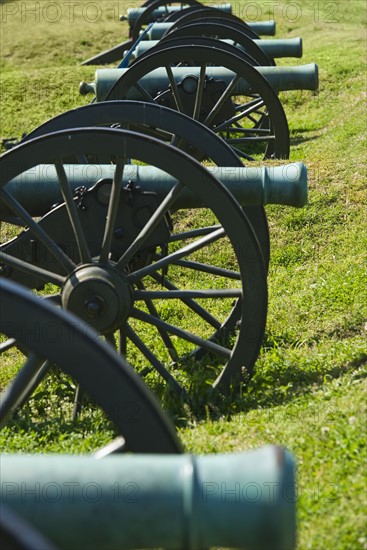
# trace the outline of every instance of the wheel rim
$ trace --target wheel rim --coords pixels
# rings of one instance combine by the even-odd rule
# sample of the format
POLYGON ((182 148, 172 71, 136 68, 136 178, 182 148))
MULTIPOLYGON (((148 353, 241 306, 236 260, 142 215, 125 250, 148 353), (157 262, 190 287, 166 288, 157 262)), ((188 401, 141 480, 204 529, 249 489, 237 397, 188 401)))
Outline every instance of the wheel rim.
POLYGON ((204 36, 219 39, 228 39, 233 40, 233 45, 239 45, 261 66, 274 65, 275 63, 267 57, 267 56, 259 46, 245 33, 236 26, 229 24, 224 24, 212 22, 208 22, 196 23, 194 22, 189 24, 175 27, 167 32, 165 34, 160 41, 161 42, 167 39, 181 37, 204 36))
MULTIPOLYGON (((194 44, 196 46, 213 47, 215 41, 217 46, 220 47, 221 51, 225 51, 231 54, 236 53, 238 57, 245 60, 248 63, 253 66, 257 66, 258 64, 256 60, 247 52, 239 50, 232 45, 223 42, 218 39, 202 36, 197 36, 193 37, 189 36, 178 37, 168 35, 164 39, 160 40, 157 45, 143 53, 136 59, 140 60, 153 53, 176 47, 189 46, 194 44)), ((135 61, 131 64, 133 65, 135 61)))
POLYGON ((226 25, 238 25, 239 29, 252 39, 260 39, 258 34, 250 28, 248 24, 236 16, 230 13, 214 9, 207 8, 205 9, 196 9, 190 10, 190 8, 185 12, 173 14, 169 18, 165 18, 165 22, 170 22, 174 23, 174 28, 184 26, 192 22, 199 22, 200 20, 204 22, 211 22, 213 19, 216 23, 220 22, 226 25))
MULTIPOLYGON (((131 30, 131 36, 133 43, 139 38, 139 34, 143 27, 149 23, 149 19, 154 10, 162 6, 168 6, 175 3, 179 3, 182 6, 186 4, 193 5, 198 4, 197 0, 188 0, 184 2, 172 2, 165 0, 155 0, 146 4, 143 4, 146 8, 137 20, 131 30)), ((162 13, 162 17, 158 20, 163 20, 165 17, 162 13)), ((166 14, 169 14, 168 9, 166 14)))
MULTIPOLYGON (((192 236, 192 245, 187 247, 178 244, 182 238, 181 234, 187 217, 185 211, 178 212, 177 231, 168 238, 169 255, 160 257, 153 251, 147 265, 134 265, 137 251, 142 250, 138 235, 117 258, 110 259, 111 235, 115 229, 116 212, 113 207, 117 200, 124 161, 116 163, 114 180, 108 206, 111 214, 102 239, 100 234, 100 252, 90 255, 90 243, 73 217, 71 199, 66 200, 69 210, 68 217, 74 228, 68 237, 70 243, 72 234, 77 245, 72 257, 65 254, 53 237, 45 236, 32 223, 30 216, 23 215, 23 221, 28 224, 37 239, 52 248, 50 252, 57 260, 57 269, 48 256, 49 273, 44 273, 39 267, 8 257, 9 245, 3 248, 2 263, 14 269, 13 279, 20 269, 27 274, 22 276, 23 282, 29 285, 28 276, 33 275, 64 288, 72 273, 76 273, 77 285, 84 285, 85 277, 79 277, 80 266, 98 265, 110 275, 110 269, 117 269, 125 274, 133 288, 134 305, 129 308, 129 317, 138 325, 148 326, 159 339, 163 355, 173 358, 190 356, 198 347, 226 364, 213 371, 212 385, 224 387, 241 375, 243 368, 251 372, 261 344, 266 316, 266 278, 260 251, 252 229, 235 200, 201 165, 183 153, 152 138, 121 130, 107 129, 84 129, 58 133, 33 140, 9 151, 0 160, 0 171, 10 179, 22 171, 40 163, 55 163, 60 182, 68 183, 61 161, 57 160, 62 151, 64 156, 80 154, 84 151, 118 155, 122 150, 126 157, 138 158, 142 162, 155 165, 169 173, 178 180, 185 174, 185 182, 176 186, 170 197, 166 198, 145 225, 146 235, 150 237, 149 228, 170 209, 174 207, 175 197, 182 185, 197 194, 200 201, 210 209, 209 218, 215 217, 223 227, 219 229, 216 224, 204 237, 202 228, 192 236), (211 254, 209 246, 211 242, 215 245, 230 242, 235 249, 229 253, 236 263, 235 272, 225 269, 223 265, 213 266, 204 258, 205 269, 212 270, 211 279, 214 300, 220 300, 220 314, 213 318, 210 307, 197 307, 197 299, 212 300, 210 292, 201 292, 201 287, 184 293, 187 274, 198 273, 194 250, 211 254), (212 338, 226 337, 228 331, 221 328, 232 308, 232 295, 244 298, 239 302, 241 325, 235 342, 223 345, 213 342, 212 338), (174 298, 182 306, 180 311, 173 310, 175 322, 167 322, 164 316, 167 303, 174 298), (245 251, 237 249, 239 234, 245 243, 251 243, 252 262, 245 261, 245 251), (190 332, 195 323, 192 319, 199 319, 205 326, 200 337, 190 332), (176 353, 172 352, 170 339, 167 333, 174 335, 180 342, 176 353), (220 289, 224 280, 238 283, 225 292, 220 289), (177 327, 183 310, 190 311, 191 319, 183 316, 181 325, 177 327), (170 265, 169 276, 161 278, 160 271, 170 265), (154 281, 147 287, 147 278, 154 281), (199 177, 201 186, 195 184, 199 177), (160 312, 155 308, 156 299, 160 312), (169 296, 161 293, 171 291, 169 296), (157 283, 163 287, 157 290, 157 283), (143 307, 136 304, 140 301, 143 307)), ((155 352, 157 341, 152 341, 153 351, 137 337, 141 328, 122 322, 120 333, 120 351, 124 352, 124 341, 128 338, 144 357, 144 364, 149 361, 166 381, 182 394, 183 390, 155 352)), ((56 236, 61 227, 58 216, 66 214, 65 207, 59 207, 43 218, 41 229, 51 227, 56 236)), ((19 216, 20 210, 6 193, 6 181, 2 188, 2 198, 19 216)), ((90 322, 88 296, 83 300, 87 313, 86 321, 90 322)), ((66 229, 62 225, 62 235, 66 237, 66 229)), ((93 288, 93 297, 100 293, 93 288)), ((189 234, 184 230, 185 243, 189 234)), ((105 338, 113 341, 109 332, 105 338)), ((102 301, 109 299, 102 295, 102 301)), ((76 217, 82 216, 79 210, 76 217)))
MULTIPOLYGON (((170 141, 179 144, 177 138, 182 138, 193 146, 196 150, 201 150, 204 156, 212 161, 218 166, 243 166, 238 157, 228 145, 208 128, 191 118, 177 111, 155 104, 133 101, 109 101, 92 104, 68 111, 49 120, 28 134, 22 141, 27 141, 48 133, 59 131, 68 128, 76 128, 118 123, 122 124, 126 123, 136 125, 139 132, 145 133, 146 129, 154 127, 169 133, 168 139, 172 136, 170 141)), ((262 206, 248 206, 243 208, 256 234, 260 244, 266 270, 268 269, 270 258, 270 244, 269 231, 265 211, 262 206)), ((51 203, 47 208, 51 207, 51 203)))
POLYGON ((9 338, 15 339, 18 346, 26 348, 30 353, 25 363, 1 399, 1 422, 4 423, 18 403, 22 402, 32 386, 32 382, 39 372, 39 368, 46 360, 53 363, 79 383, 102 408, 113 422, 125 441, 125 450, 134 452, 171 453, 181 452, 181 447, 172 427, 161 411, 159 405, 139 378, 114 351, 111 347, 102 342, 94 331, 68 312, 60 309, 33 295, 19 285, 0 277, 2 319, 1 332, 9 338), (37 326, 57 328, 57 338, 40 338, 36 330, 24 331, 24 326, 35 327, 37 326), (134 422, 122 414, 130 402, 138 404, 139 416, 134 422))

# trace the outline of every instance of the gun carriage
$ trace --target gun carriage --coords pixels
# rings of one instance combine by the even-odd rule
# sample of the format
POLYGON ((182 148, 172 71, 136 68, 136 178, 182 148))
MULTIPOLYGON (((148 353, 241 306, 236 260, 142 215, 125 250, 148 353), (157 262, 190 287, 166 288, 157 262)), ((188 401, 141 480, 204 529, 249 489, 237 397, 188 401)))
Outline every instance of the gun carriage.
MULTIPOLYGON (((48 472, 59 472, 58 482, 63 483, 65 462, 80 481, 87 471, 103 484, 107 471, 125 483, 131 472, 147 472, 139 477, 143 505, 127 515, 127 509, 113 506, 103 490, 104 530, 97 526, 90 534, 90 545, 109 534, 109 547, 143 547, 197 548, 221 545, 253 549, 295 547, 294 498, 284 503, 284 489, 294 483, 294 463, 288 454, 272 448, 240 457, 134 457, 108 457, 117 452, 180 454, 183 450, 172 427, 142 381, 159 378, 182 400, 192 405, 201 394, 207 403, 215 391, 231 392, 251 376, 264 335, 267 305, 267 270, 270 256, 269 233, 263 205, 278 204, 301 207, 307 202, 307 171, 302 163, 262 166, 253 161, 284 159, 289 157, 289 130, 278 92, 297 89, 316 90, 318 85, 317 66, 275 67, 275 57, 302 57, 302 39, 262 41, 258 35, 275 35, 275 22, 246 24, 231 14, 230 5, 206 9, 193 0, 172 8, 165 0, 156 0, 128 13, 130 40, 83 63, 115 63, 128 50, 116 69, 97 70, 94 84, 82 83, 81 93, 94 93, 96 102, 59 115, 41 125, 0 158, 0 218, 10 236, 0 247, 2 310, 0 354, 17 348, 27 359, 3 395, 0 409, 3 426, 26 402, 56 364, 81 385, 75 398, 73 418, 80 412, 83 391, 87 391, 115 423, 119 437, 92 459, 44 458, 42 464, 27 456, 1 460, 6 481, 21 480, 25 468, 34 472, 25 482, 49 482, 48 472), (204 516, 196 480, 233 483, 245 466, 245 483, 262 483, 265 475, 279 485, 276 498, 223 504, 222 495, 213 496, 208 520, 204 516), (18 315, 31 324, 39 320, 65 327, 57 345, 21 333, 18 315), (138 537, 142 519, 153 529, 149 504, 154 496, 159 503, 157 514, 173 512, 171 526, 144 540, 138 537), (115 412, 133 399, 142 409, 141 423, 130 425, 115 412), (70 325, 77 332, 71 347, 64 339, 70 325), (183 484, 171 484, 191 467, 192 473, 183 484), (120 514, 126 529, 114 529, 113 517, 120 514), (163 464, 167 472, 149 484, 163 464), (220 517, 228 518, 226 528, 216 527, 220 517), (43 293, 40 299, 17 285, 43 293), (189 493, 191 506, 183 511, 182 504, 189 493), (222 473, 229 459, 234 471, 222 473), (182 517, 190 517, 190 526, 182 526, 182 517)), ((45 528, 46 507, 23 507, 21 495, 13 493, 2 508, 1 530, 11 537, 19 517, 63 549, 77 541, 59 528, 51 511, 45 528)), ((76 516, 64 501, 57 512, 69 526, 90 521, 90 507, 80 504, 76 516)))

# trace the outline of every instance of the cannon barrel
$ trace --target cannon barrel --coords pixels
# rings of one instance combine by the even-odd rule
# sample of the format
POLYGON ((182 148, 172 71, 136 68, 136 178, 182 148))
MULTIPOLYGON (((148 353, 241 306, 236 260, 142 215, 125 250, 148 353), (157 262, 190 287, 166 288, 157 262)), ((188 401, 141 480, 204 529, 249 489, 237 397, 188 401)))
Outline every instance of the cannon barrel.
MULTIPOLYGON (((276 32, 276 23, 272 20, 267 21, 251 22, 246 22, 249 28, 256 32, 258 35, 269 36, 274 36, 276 32)), ((143 38, 143 40, 160 40, 166 32, 176 24, 171 22, 155 22, 152 26, 147 33, 143 38)), ((219 17, 218 22, 221 21, 219 17)), ((198 18, 198 23, 200 20, 198 18)))
MULTIPOLYGON (((180 11, 184 8, 180 5, 172 6, 161 6, 155 9, 150 15, 146 22, 147 23, 155 22, 158 18, 180 11)), ((140 16, 145 12, 146 8, 144 6, 139 8, 128 8, 126 13, 127 13, 126 19, 129 25, 132 26, 136 23, 140 16)), ((232 13, 232 5, 229 3, 222 3, 222 4, 207 6, 210 8, 215 8, 216 10, 223 11, 228 13, 232 13)))
MULTIPOLYGON (((303 163, 299 162, 275 167, 208 167, 209 171, 223 183, 241 205, 279 204, 300 207, 304 206, 307 201, 307 168, 303 163)), ((48 212, 53 204, 63 201, 56 171, 54 165, 40 165, 23 173, 7 183, 7 190, 34 216, 40 216, 48 212)), ((124 187, 130 180, 140 187, 141 191, 154 191, 158 196, 159 200, 163 200, 177 182, 173 177, 157 168, 148 166, 126 165, 123 177, 124 187)), ((115 166, 111 165, 70 165, 65 165, 65 169, 70 186, 74 190, 79 187, 92 188, 98 180, 113 178, 115 166)), ((195 195, 188 189, 184 189, 178 197, 174 205, 175 209, 198 208, 202 206, 195 195)), ((11 214, 7 207, 0 200, 0 219, 7 219, 11 214)))
MULTIPOLYGON (((302 39, 298 37, 294 38, 286 39, 258 40, 253 40, 263 51, 269 58, 276 58, 291 57, 302 58, 302 39)), ((134 58, 138 57, 150 49, 157 45, 159 41, 153 40, 142 40, 136 47, 133 53, 134 58)), ((223 42, 233 44, 233 40, 223 40, 223 42)), ((245 49, 236 43, 236 47, 241 50, 245 49)))
MULTIPOLYGON (((272 66, 262 67, 255 67, 269 82, 275 91, 302 90, 318 90, 318 68, 315 63, 297 66, 276 67, 272 66)), ((114 84, 128 69, 98 69, 95 74, 95 91, 97 101, 103 101, 114 84)), ((153 96, 159 92, 169 87, 169 82, 165 68, 159 68, 152 71, 138 82, 153 96)), ((207 67, 206 73, 207 77, 223 81, 228 85, 235 75, 231 70, 221 67, 207 67)), ((173 67, 172 72, 177 84, 187 77, 193 77, 199 78, 200 72, 200 67, 173 67)), ((241 77, 231 92, 232 96, 250 94, 257 91, 252 88, 251 84, 241 77)), ((132 100, 145 100, 144 96, 135 87, 130 89, 125 98, 132 100)), ((94 88, 82 83, 80 92, 93 92, 94 88)))
POLYGON ((1 487, 1 502, 63 550, 82 548, 116 550, 127 548, 163 548, 193 550, 211 547, 245 548, 249 550, 292 550, 295 546, 296 518, 295 464, 292 455, 281 447, 270 446, 257 450, 237 454, 197 456, 189 455, 114 455, 98 460, 92 457, 65 455, 1 455, 2 482, 1 487))

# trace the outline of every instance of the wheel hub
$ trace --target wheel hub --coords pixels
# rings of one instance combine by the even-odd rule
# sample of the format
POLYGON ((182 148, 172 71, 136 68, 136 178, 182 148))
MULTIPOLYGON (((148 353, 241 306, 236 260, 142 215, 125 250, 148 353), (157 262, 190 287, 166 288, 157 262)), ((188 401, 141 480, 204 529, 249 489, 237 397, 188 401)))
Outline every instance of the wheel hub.
POLYGON ((133 303, 132 290, 126 276, 118 271, 112 266, 100 266, 93 264, 80 267, 69 276, 62 290, 62 306, 83 319, 104 335, 117 329, 128 317, 133 303))

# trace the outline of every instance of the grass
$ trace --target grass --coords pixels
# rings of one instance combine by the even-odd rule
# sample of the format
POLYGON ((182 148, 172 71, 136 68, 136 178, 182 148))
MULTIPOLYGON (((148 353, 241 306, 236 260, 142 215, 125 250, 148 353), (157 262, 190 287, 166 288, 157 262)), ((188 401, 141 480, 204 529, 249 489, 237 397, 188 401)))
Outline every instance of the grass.
MULTIPOLYGON (((282 93, 282 98, 291 130, 291 160, 303 160, 309 168, 309 205, 301 210, 273 206, 267 208, 272 245, 269 279, 269 310, 265 341, 252 379, 239 395, 213 399, 210 407, 203 404, 198 414, 173 409, 172 396, 165 395, 166 408, 175 412, 179 433, 187 451, 198 453, 242 451, 270 443, 286 445, 297 456, 299 493, 298 506, 299 529, 298 548, 320 550, 367 550, 366 455, 367 290, 366 157, 366 96, 365 37, 366 7, 362 0, 319 2, 299 0, 293 3, 260 1, 253 3, 235 2, 234 11, 241 16, 277 19, 277 37, 303 36, 304 55, 300 63, 318 62, 320 73, 319 93, 305 92, 282 93)), ((102 1, 99 22, 76 6, 72 21, 63 2, 58 22, 47 2, 39 2, 39 20, 23 11, 25 2, 2 2, 1 53, 1 106, 0 133, 2 137, 19 136, 56 114, 87 102, 77 92, 79 80, 93 80, 94 68, 78 65, 82 60, 123 40, 127 33, 126 23, 117 23, 116 2, 102 1)), ((70 423, 64 410, 57 411, 53 419, 44 417, 49 397, 40 395, 18 423, 18 431, 13 427, 2 432, 1 443, 7 451, 24 449, 69 452, 85 452, 108 441, 112 435, 111 426, 92 405, 88 406, 77 426, 70 423), (34 422, 36 416, 44 420, 40 425, 34 422)), ((66 399, 72 399, 73 386, 55 375, 50 388, 62 388, 66 399)), ((1 357, 5 364, 0 378, 3 384, 15 359, 1 357)), ((280 60, 279 64, 295 64, 295 60, 280 60)), ((124 12, 124 2, 118 2, 120 11, 124 12)), ((158 389, 159 382, 153 377, 152 384, 158 389)))

